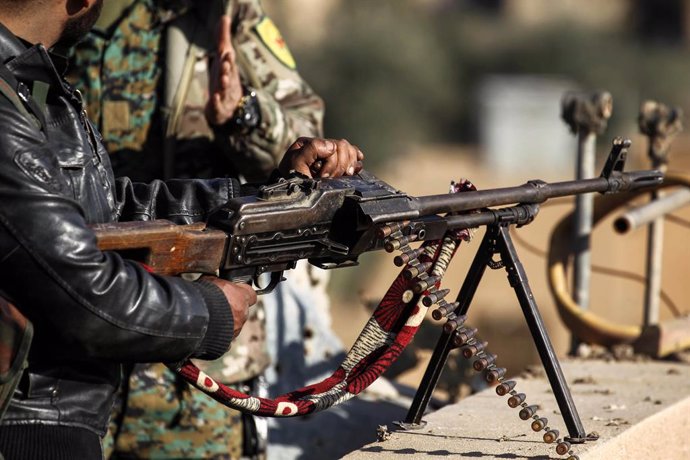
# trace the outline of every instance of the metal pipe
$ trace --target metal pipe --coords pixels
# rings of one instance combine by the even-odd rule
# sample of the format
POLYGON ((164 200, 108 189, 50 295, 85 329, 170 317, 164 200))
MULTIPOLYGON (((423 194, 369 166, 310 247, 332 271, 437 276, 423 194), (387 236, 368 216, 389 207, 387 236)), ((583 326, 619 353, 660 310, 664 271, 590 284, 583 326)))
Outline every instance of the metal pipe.
POLYGON ((444 217, 448 229, 459 229, 474 228, 486 225, 499 224, 507 224, 520 226, 528 224, 535 218, 539 211, 539 204, 523 204, 512 207, 486 210, 475 213, 456 215, 444 217))
MULTIPOLYGON (((573 284, 574 300, 584 309, 588 308, 590 299, 591 267, 590 239, 592 230, 593 196, 589 194, 576 196, 573 242, 575 248, 574 255, 573 284)), ((589 179, 595 175, 595 158, 596 134, 592 132, 580 132, 578 136, 578 149, 577 172, 576 176, 578 180, 589 179)))
MULTIPOLYGON (((655 325, 659 323, 660 307, 660 300, 662 277, 662 264, 664 229, 664 216, 657 218, 648 225, 646 267, 647 281, 645 286, 644 321, 645 326, 655 325)), ((658 200, 661 196, 661 192, 655 190, 652 194, 652 200, 658 200)))
MULTIPOLYGON (((644 101, 641 107, 638 122, 640 132, 649 138, 648 154, 653 167, 665 172, 667 168, 669 147, 673 139, 682 129, 682 110, 675 108, 671 108, 655 101, 644 101)), ((646 269, 647 281, 645 289, 644 324, 648 326, 659 323, 663 243, 663 215, 655 218, 648 226, 646 269)), ((651 196, 652 202, 660 199, 663 193, 659 191, 654 191, 651 196)))
POLYGON ((613 225, 615 230, 619 233, 624 234, 644 226, 652 222, 659 217, 666 215, 690 204, 690 189, 685 188, 631 209, 620 216, 615 220, 613 225))
MULTIPOLYGON (((612 95, 607 92, 595 92, 591 93, 577 92, 565 93, 562 102, 562 118, 569 126, 572 133, 576 134, 578 139, 577 152, 576 178, 580 180, 587 179, 595 176, 596 145, 596 136, 604 132, 612 112, 612 95)), ((592 195, 578 195, 575 200, 574 227, 572 236, 574 249, 573 272, 573 297, 582 309, 588 309, 591 273, 590 236, 592 231, 593 199, 592 195)), ((575 353, 579 342, 577 337, 572 337, 571 353, 575 353)))

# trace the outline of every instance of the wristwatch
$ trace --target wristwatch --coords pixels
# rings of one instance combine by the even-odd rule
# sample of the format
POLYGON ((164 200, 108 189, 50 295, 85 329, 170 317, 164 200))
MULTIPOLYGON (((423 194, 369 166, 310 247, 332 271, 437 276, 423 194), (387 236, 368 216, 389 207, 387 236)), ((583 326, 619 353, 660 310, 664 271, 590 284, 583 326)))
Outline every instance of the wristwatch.
POLYGON ((261 114, 258 99, 255 91, 244 87, 243 91, 243 95, 240 99, 231 119, 227 123, 231 132, 243 134, 247 134, 259 125, 261 118, 261 114))

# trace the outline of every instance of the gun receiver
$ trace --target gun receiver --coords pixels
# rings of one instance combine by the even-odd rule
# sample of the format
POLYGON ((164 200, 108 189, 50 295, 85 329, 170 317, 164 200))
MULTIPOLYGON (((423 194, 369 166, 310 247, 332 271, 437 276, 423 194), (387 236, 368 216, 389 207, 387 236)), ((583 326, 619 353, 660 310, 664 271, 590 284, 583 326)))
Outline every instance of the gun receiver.
POLYGON ((257 194, 231 200, 211 215, 206 225, 177 226, 158 222, 158 231, 149 223, 106 224, 95 226, 101 249, 131 250, 145 249, 144 261, 156 271, 168 274, 182 271, 212 273, 218 270, 224 278, 257 283, 262 273, 271 273, 271 280, 258 293, 270 292, 282 279, 282 272, 293 268, 298 260, 304 259, 324 269, 356 265, 361 253, 380 249, 395 250, 401 241, 439 240, 449 230, 470 228, 497 223, 523 225, 529 223, 538 210, 538 204, 552 198, 591 192, 610 193, 632 190, 661 183, 663 176, 659 171, 622 172, 629 143, 617 137, 601 176, 594 179, 549 183, 536 179, 519 186, 450 194, 414 197, 397 190, 364 170, 357 176, 317 180, 303 176, 281 179, 278 183, 261 187, 257 194), (138 228, 150 230, 145 234, 131 234, 138 228), (489 207, 510 206, 498 209, 489 207))

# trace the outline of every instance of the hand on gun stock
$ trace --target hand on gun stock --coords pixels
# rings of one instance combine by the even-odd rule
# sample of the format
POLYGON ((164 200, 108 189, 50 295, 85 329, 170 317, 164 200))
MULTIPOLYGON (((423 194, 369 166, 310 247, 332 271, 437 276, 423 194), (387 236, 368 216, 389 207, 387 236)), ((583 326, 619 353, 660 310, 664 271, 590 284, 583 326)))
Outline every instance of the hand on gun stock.
POLYGON ((220 288, 230 305, 233 314, 234 326, 233 338, 237 337, 247 319, 249 307, 255 304, 257 300, 257 294, 249 284, 232 282, 211 276, 205 276, 200 278, 215 285, 220 288))

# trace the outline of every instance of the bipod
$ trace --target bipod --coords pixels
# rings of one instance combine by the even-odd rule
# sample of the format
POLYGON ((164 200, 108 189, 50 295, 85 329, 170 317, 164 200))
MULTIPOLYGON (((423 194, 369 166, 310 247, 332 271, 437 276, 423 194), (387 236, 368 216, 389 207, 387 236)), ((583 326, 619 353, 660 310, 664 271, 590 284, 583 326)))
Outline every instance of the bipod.
MULTIPOLYGON (((525 270, 519 259, 509 232, 511 222, 499 222, 488 226, 485 234, 458 295, 454 313, 459 317, 466 315, 486 268, 498 269, 505 268, 508 274, 509 283, 515 291, 553 392, 570 436, 564 440, 571 443, 582 443, 599 438, 593 435, 586 434, 547 331, 530 288, 525 270), (499 255, 499 261, 494 260, 495 255, 499 255)), ((404 429, 418 429, 425 425, 422 418, 451 350, 457 348, 458 340, 453 338, 459 332, 453 328, 445 328, 437 344, 405 420, 397 424, 404 429)), ((538 207, 524 207, 530 212, 537 213, 538 207)), ((501 374, 498 379, 499 383, 504 379, 501 374)))

